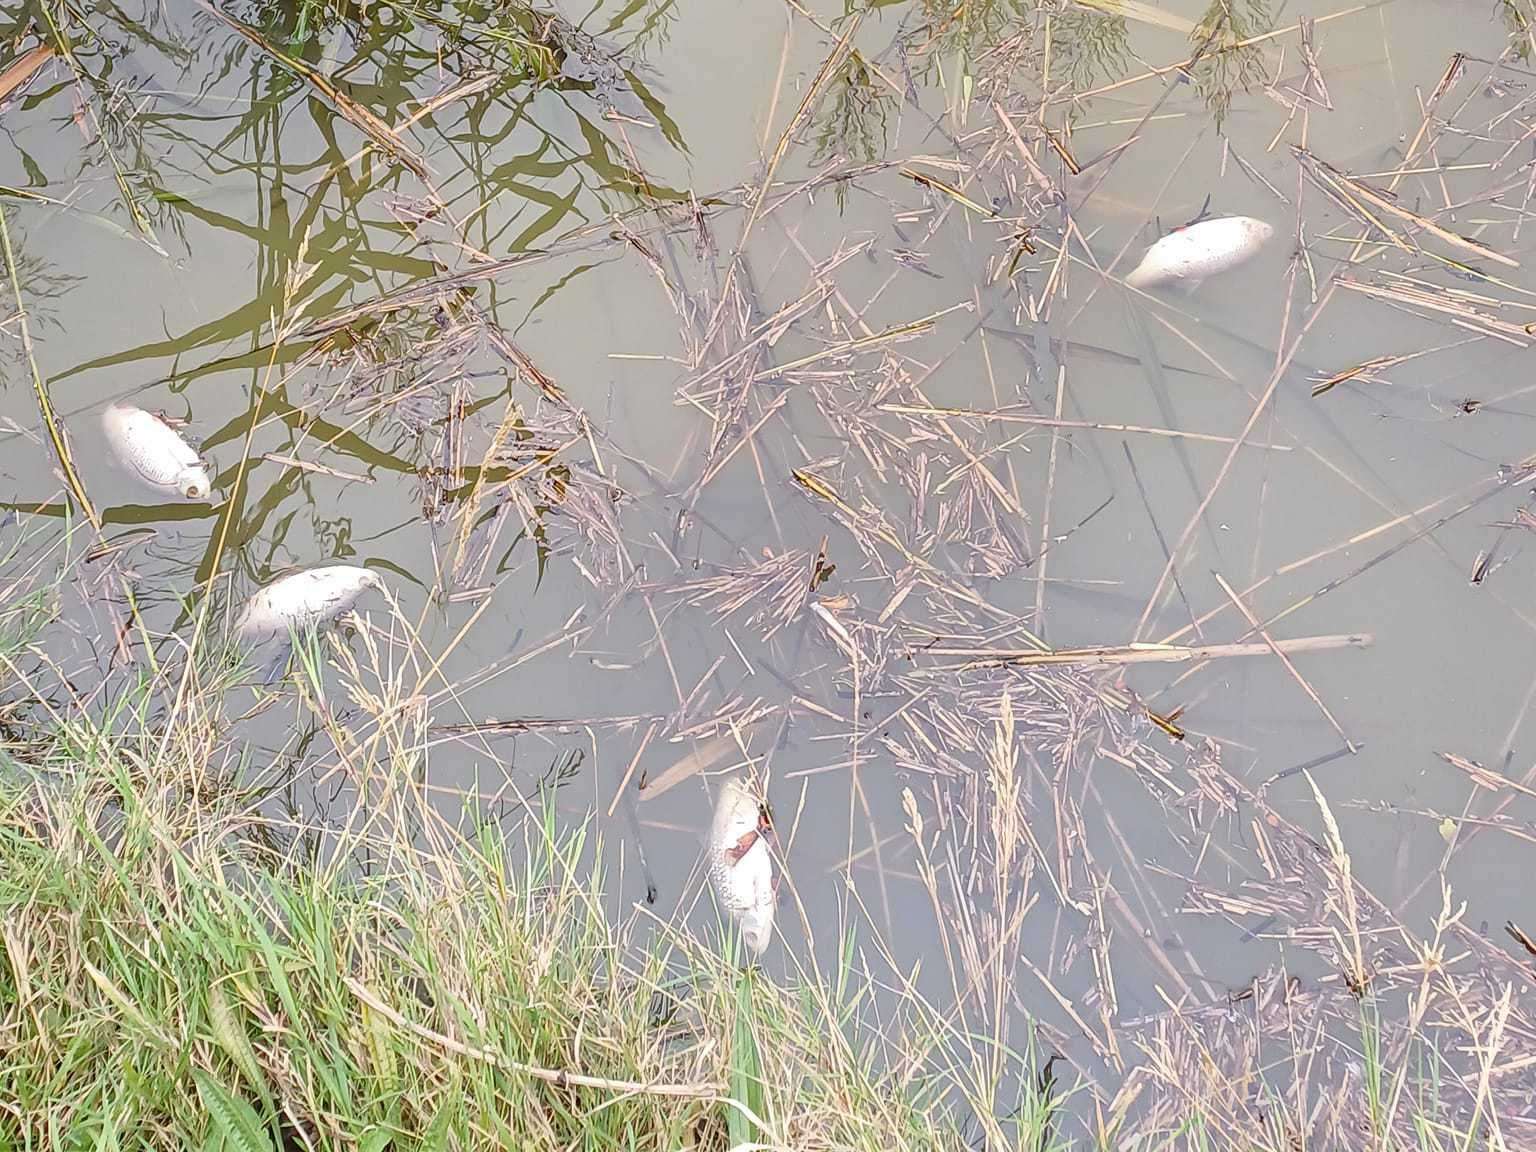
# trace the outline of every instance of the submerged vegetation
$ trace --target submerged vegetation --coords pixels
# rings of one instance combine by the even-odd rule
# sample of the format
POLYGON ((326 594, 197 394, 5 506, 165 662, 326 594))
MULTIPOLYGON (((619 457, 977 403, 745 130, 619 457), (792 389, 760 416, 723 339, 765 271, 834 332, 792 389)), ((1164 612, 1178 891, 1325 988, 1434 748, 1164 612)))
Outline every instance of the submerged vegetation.
MULTIPOLYGON (((948 1040, 944 1020, 914 998, 895 1016, 877 1011, 851 935, 839 971, 781 985, 734 967, 717 947, 644 919, 612 922, 585 848, 591 827, 559 828, 552 795, 520 797, 500 820, 434 806, 422 786, 421 711, 390 687, 394 670, 363 668, 342 657, 345 697, 373 721, 372 733, 327 771, 354 799, 324 827, 270 810, 246 787, 216 685, 185 669, 111 702, 99 720, 71 713, 39 740, 12 724, 0 785, 0 1145, 7 1147, 302 1148, 721 1148, 752 1142, 793 1148, 958 1149, 965 1085, 928 1066, 948 1040)), ((323 683, 301 679, 299 689, 322 724, 334 722, 323 683)), ((14 674, 23 652, 14 642, 0 658, 14 674)))
MULTIPOLYGON (((560 817, 560 774, 485 811, 430 784, 426 715, 410 682, 411 654, 390 651, 388 622, 354 617, 357 637, 310 639, 294 663, 298 726, 331 732, 332 750, 253 766, 227 702, 240 698, 239 678, 192 658, 96 702, 63 699, 42 650, 67 589, 48 563, 13 550, 8 561, 30 579, 8 587, 0 661, 10 674, 0 774, 0 1140, 5 1147, 404 1148, 506 1147, 927 1150, 1208 1147, 1287 1151, 1298 1146, 1449 1150, 1499 1131, 1499 1064, 1528 1061, 1532 1032, 1511 983, 1525 978, 1476 944, 1447 898, 1431 938, 1416 941, 1357 889, 1327 806, 1328 843, 1320 846, 1251 795, 1268 828, 1270 856, 1295 871, 1249 902, 1324 901, 1321 946, 1338 957, 1350 990, 1277 974, 1212 1005, 1106 1029, 1107 1056, 1141 1058, 1122 1087, 1083 1114, 1084 1084, 1065 1073, 1051 1028, 1013 1048, 968 1020, 967 1001, 1005 1003, 1022 974, 1051 982, 1019 948, 1016 925, 1032 901, 1018 738, 1046 716, 1004 701, 973 786, 982 815, 972 882, 941 862, 952 851, 910 790, 903 797, 923 885, 951 913, 944 950, 957 952, 953 1005, 928 997, 856 911, 839 926, 830 968, 817 967, 814 948, 781 979, 733 963, 732 939, 614 908, 595 869, 592 821, 560 817), (1471 1112, 1459 1104, 1457 1051, 1470 1047, 1483 1073, 1471 1112), (296 776, 329 798, 324 819, 278 799, 296 776)), ((1207 804, 1231 788, 1206 750, 1207 804)))
POLYGON ((18 455, 0 546, 0 1148, 541 1148, 1468 1152, 1536 1147, 1536 946, 1516 909, 1480 925, 1461 863, 1474 836, 1528 845, 1533 778, 1510 774, 1531 689, 1497 750, 1436 753, 1434 783, 1373 794, 1338 769, 1359 762, 1370 603, 1347 598, 1418 544, 1467 583, 1442 529, 1483 530, 1470 585, 1527 624, 1495 576, 1531 528, 1536 452, 1508 423, 1527 387, 1412 412, 1472 471, 1438 494, 1390 467, 1443 447, 1370 440, 1423 365, 1531 345, 1522 233, 1535 184, 1524 2, 1488 9, 1492 40, 1394 80, 1414 101, 1382 156, 1344 157, 1313 119, 1347 109, 1324 38, 1376 6, 1306 16, 1265 0, 1215 0, 1198 13, 1144 0, 917 0, 786 7, 735 44, 737 14, 641 0, 581 14, 538 4, 145 3, 140 7, 7 6, 2 67, 5 432, 18 455), (726 774, 752 775, 775 809, 752 813, 784 881, 763 966, 749 968, 709 907, 695 841, 726 774), (1208 193, 1263 234, 1239 273, 1252 314, 1137 291, 1135 254, 1162 224, 1191 219, 1208 193), (290 569, 340 564, 369 595, 337 630, 297 635, 286 667, 242 667, 238 606, 290 569), (169 505, 98 466, 90 420, 123 398, 207 460, 212 506, 169 505), (1354 856, 1376 813, 1429 833, 1437 864, 1386 878, 1354 856), (1274 542, 1272 493, 1292 484, 1310 501, 1274 542), (1249 686, 1264 715, 1220 707, 1229 681, 1249 686), (1283 738, 1257 745, 1272 707, 1283 738))
POLYGON ((1190 35, 1196 46, 1196 59, 1191 70, 1211 112, 1215 126, 1220 130, 1236 92, 1246 93, 1262 85, 1268 76, 1262 50, 1255 41, 1259 34, 1270 31, 1273 23, 1268 0, 1214 0, 1190 35))

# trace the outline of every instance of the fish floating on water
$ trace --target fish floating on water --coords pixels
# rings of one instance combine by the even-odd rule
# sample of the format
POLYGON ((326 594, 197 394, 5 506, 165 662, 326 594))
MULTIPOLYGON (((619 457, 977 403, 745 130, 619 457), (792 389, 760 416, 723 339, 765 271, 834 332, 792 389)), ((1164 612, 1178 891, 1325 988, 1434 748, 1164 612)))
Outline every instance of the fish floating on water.
POLYGON ((162 495, 193 501, 207 501, 212 489, 210 478, 196 451, 160 417, 137 407, 115 403, 108 406, 102 413, 102 426, 111 451, 124 467, 150 488, 162 495))
POLYGON ((1236 267, 1250 258, 1273 236, 1274 228, 1266 222, 1248 217, 1236 216, 1201 220, 1175 230, 1152 244, 1136 268, 1125 277, 1125 284, 1141 289, 1183 284, 1192 287, 1209 277, 1236 267))
POLYGON ((764 804, 739 778, 729 777, 722 783, 714 812, 706 851, 708 876, 719 903, 740 928, 743 940, 754 957, 762 955, 771 938, 777 888, 771 847, 772 823, 764 804))
POLYGON ((353 565, 328 565, 304 570, 280 578, 261 588, 248 599, 236 623, 236 634, 243 644, 260 644, 278 638, 286 638, 292 631, 315 626, 335 618, 350 608, 368 589, 384 587, 382 579, 369 570, 353 565))

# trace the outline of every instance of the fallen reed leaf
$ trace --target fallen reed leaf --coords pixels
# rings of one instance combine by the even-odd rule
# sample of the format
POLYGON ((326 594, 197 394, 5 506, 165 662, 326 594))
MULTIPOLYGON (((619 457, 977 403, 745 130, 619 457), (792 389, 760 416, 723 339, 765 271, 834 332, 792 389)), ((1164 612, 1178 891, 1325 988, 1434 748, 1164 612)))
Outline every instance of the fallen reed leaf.
POLYGON ((734 735, 726 734, 699 741, 695 748, 681 757, 666 769, 653 778, 642 779, 638 792, 640 801, 652 801, 684 781, 717 765, 739 747, 734 735))
POLYGON ((1187 36, 1195 30, 1195 23, 1186 18, 1165 10, 1143 0, 1074 0, 1080 6, 1111 15, 1118 16, 1151 26, 1161 28, 1187 36))
POLYGON ((18 58, 0 74, 0 103, 23 85, 55 54, 52 47, 46 44, 39 44, 18 58))

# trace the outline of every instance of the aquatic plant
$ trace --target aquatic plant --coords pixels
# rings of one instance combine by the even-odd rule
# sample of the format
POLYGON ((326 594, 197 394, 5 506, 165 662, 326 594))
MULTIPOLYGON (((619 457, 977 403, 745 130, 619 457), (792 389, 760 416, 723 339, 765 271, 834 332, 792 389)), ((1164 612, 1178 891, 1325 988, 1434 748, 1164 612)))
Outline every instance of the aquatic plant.
POLYGON ((888 120, 897 103, 896 96, 875 78, 868 64, 858 51, 852 51, 832 79, 821 110, 815 115, 814 146, 811 162, 819 166, 836 156, 855 163, 866 163, 884 156, 888 140, 888 120))
POLYGON ((1253 37, 1270 29, 1273 23, 1269 0, 1213 0, 1189 36, 1195 51, 1195 61, 1189 68, 1219 130, 1230 108, 1234 94, 1239 90, 1246 92, 1263 83, 1267 76, 1261 47, 1247 42, 1253 37))

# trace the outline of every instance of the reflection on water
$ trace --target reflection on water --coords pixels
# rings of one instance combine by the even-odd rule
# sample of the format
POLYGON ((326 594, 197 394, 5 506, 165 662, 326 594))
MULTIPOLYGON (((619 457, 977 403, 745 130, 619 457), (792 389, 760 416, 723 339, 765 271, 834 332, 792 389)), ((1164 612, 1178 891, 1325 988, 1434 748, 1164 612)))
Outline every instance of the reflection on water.
MULTIPOLYGON (((1275 13, 1268 5, 876 5, 860 14, 657 3, 605 6, 579 23, 510 9, 392 7, 365 21, 317 5, 105 9, 8 104, 1 165, 36 358, 139 608, 155 629, 184 627, 204 593, 229 602, 289 567, 346 560, 386 576, 433 720, 424 779, 449 807, 557 781, 566 811, 595 810, 625 879, 618 899, 694 915, 710 773, 745 765, 770 782, 789 878, 771 970, 868 920, 900 968, 965 1014, 1026 1016, 1106 1097, 1139 1052, 1178 1066, 1163 1011, 1178 1000, 1230 1046, 1228 992, 1263 971, 1266 1006, 1297 976, 1318 1004, 1352 969, 1334 928, 1339 844, 1378 904, 1357 913, 1385 936, 1438 910, 1438 867, 1469 905, 1460 948, 1485 948, 1522 905, 1509 789, 1527 757, 1531 406, 1518 370, 1529 342, 1527 72, 1496 61, 1506 30, 1435 4, 1275 13), (107 467, 93 413, 117 398, 185 418, 225 500, 215 509, 155 505, 107 467), (1269 220, 1278 233, 1255 261, 1190 294, 1131 295, 1118 282, 1159 230, 1191 219, 1209 198, 1213 212, 1269 220)), ((22 356, 8 340, 6 498, 28 524, 66 509, 22 356)), ((133 674, 127 603, 104 582, 75 589, 66 659, 105 677, 133 674)), ((323 763, 327 733, 294 731, 290 705, 267 700, 247 724, 259 763, 323 763)), ((290 781, 288 803, 323 812, 327 796, 290 781)))

